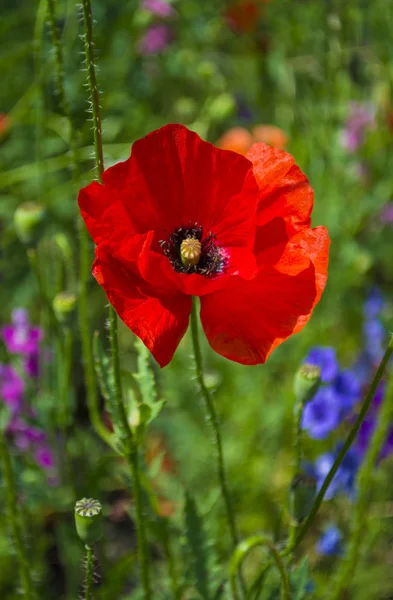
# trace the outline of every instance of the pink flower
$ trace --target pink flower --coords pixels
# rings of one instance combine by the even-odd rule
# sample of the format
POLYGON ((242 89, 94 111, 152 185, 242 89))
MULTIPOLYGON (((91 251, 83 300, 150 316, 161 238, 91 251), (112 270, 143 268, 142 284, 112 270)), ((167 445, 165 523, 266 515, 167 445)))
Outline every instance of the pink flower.
POLYGON ((139 51, 143 54, 155 54, 160 52, 166 48, 170 43, 172 36, 171 29, 167 25, 163 24, 156 24, 149 27, 141 39, 139 43, 139 51))
POLYGON ((167 1, 163 0, 142 0, 141 4, 141 8, 146 11, 154 15, 164 18, 171 16, 174 12, 173 7, 167 1))
POLYGON ((350 112, 341 136, 341 142, 343 147, 350 152, 356 152, 364 143, 366 131, 375 126, 375 106, 368 104, 364 104, 356 102, 350 102, 350 112))

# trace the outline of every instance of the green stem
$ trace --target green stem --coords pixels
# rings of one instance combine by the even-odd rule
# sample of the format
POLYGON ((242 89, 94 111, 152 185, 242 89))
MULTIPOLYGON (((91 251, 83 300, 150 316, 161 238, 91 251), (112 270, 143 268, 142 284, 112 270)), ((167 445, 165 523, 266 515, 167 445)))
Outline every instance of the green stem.
POLYGON ((62 332, 52 306, 52 302, 46 290, 40 267, 38 260, 38 254, 36 248, 28 248, 27 253, 29 261, 30 267, 36 279, 38 288, 39 294, 49 317, 51 327, 52 327, 60 343, 62 343, 63 339, 62 332))
POLYGON ((132 480, 134 493, 136 519, 137 539, 138 559, 144 593, 144 600, 150 600, 152 597, 149 563, 145 526, 145 519, 143 507, 142 493, 140 477, 138 454, 138 449, 135 447, 128 457, 131 469, 132 480))
POLYGON ((224 499, 228 524, 231 536, 233 549, 235 549, 239 541, 229 488, 228 487, 225 469, 220 428, 218 419, 212 398, 205 384, 203 371, 202 356, 200 346, 198 330, 197 307, 196 297, 193 298, 191 317, 191 330, 194 354, 196 373, 197 378, 202 395, 205 402, 208 415, 208 419, 213 431, 217 463, 217 471, 222 493, 224 499))
POLYGON ((72 419, 69 403, 69 390, 71 385, 72 365, 72 360, 73 338, 71 330, 69 327, 64 327, 64 337, 63 354, 61 362, 60 375, 60 404, 59 419, 61 427, 65 431, 71 425, 72 419))
POLYGON ((10 455, 8 451, 7 444, 3 431, 0 431, 0 458, 5 485, 8 516, 10 522, 18 561, 24 596, 25 600, 33 600, 35 597, 32 579, 28 557, 28 551, 24 541, 21 512, 20 512, 15 479, 10 455))
POLYGON ((379 410, 378 421, 357 477, 357 485, 358 493, 351 523, 349 547, 347 555, 341 563, 333 588, 331 600, 340 600, 347 597, 347 592, 352 581, 367 532, 367 522, 369 499, 373 486, 373 471, 386 438, 393 418, 393 373, 390 377, 383 404, 379 410))
POLYGON ((116 411, 119 421, 118 425, 122 433, 124 440, 129 440, 131 449, 134 445, 132 433, 128 422, 123 400, 120 364, 119 349, 117 327, 117 314, 111 305, 109 308, 110 340, 112 367, 114 380, 114 394, 116 406, 116 411))
MULTIPOLYGON (((115 401, 117 406, 119 419, 118 425, 125 437, 127 443, 126 456, 130 465, 136 506, 136 518, 138 553, 138 557, 145 600, 151 600, 151 589, 149 565, 147 551, 147 546, 140 479, 137 444, 133 437, 128 421, 123 401, 121 379, 118 338, 117 331, 117 314, 111 305, 109 309, 111 354, 115 393, 115 401)), ((92 113, 96 170, 100 181, 104 170, 101 117, 99 101, 99 97, 94 60, 94 49, 92 23, 92 10, 90 0, 82 0, 84 31, 85 58, 92 113)), ((93 356, 91 352, 91 369, 94 370, 93 356)))
POLYGON ((85 600, 93 600, 93 584, 94 562, 94 553, 93 548, 86 544, 86 567, 85 590, 85 600))
POLYGON ((64 67, 63 58, 62 46, 56 23, 55 6, 55 0, 47 0, 48 17, 51 31, 52 41, 55 53, 56 75, 56 82, 61 108, 65 116, 69 117, 69 109, 64 90, 64 76, 63 71, 64 67))
POLYGON ((393 337, 392 337, 379 366, 370 387, 358 416, 348 436, 336 458, 335 462, 326 477, 307 518, 300 527, 295 540, 284 550, 283 555, 291 554, 304 538, 310 527, 315 517, 324 498, 326 492, 333 479, 355 439, 366 416, 384 372, 390 357, 393 352, 393 337))
POLYGON ((84 35, 85 57, 92 112, 94 140, 95 158, 96 166, 99 180, 104 170, 102 138, 102 131, 99 98, 99 93, 97 83, 94 60, 94 47, 92 25, 92 12, 90 0, 82 0, 82 4, 84 27, 84 35))
POLYGON ((236 575, 246 557, 251 550, 258 546, 266 546, 270 553, 273 561, 276 565, 279 571, 281 577, 282 585, 281 600, 290 600, 290 586, 289 577, 284 563, 277 549, 272 541, 267 536, 261 535, 257 535, 242 542, 237 547, 230 561, 230 581, 233 594, 236 599, 238 598, 237 589, 237 582, 236 575))

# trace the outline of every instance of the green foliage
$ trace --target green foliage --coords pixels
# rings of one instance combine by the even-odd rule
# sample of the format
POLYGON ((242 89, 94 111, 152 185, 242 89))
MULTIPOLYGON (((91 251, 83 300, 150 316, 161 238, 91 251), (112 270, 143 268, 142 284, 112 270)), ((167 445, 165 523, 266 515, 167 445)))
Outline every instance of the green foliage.
MULTIPOLYGON (((329 2, 310 0, 273 0, 259 3, 260 14, 247 32, 231 29, 224 14, 232 1, 172 0, 174 12, 167 22, 172 31, 171 43, 160 54, 142 55, 139 45, 149 26, 162 21, 141 8, 140 0, 92 0, 98 83, 102 111, 105 166, 128 157, 132 142, 167 122, 182 122, 213 143, 231 127, 264 124, 280 127, 288 137, 287 148, 306 173, 315 191, 314 225, 327 225, 332 240, 328 286, 306 329, 274 351, 267 364, 252 369, 223 360, 203 341, 205 372, 221 422, 226 463, 241 539, 266 531, 281 548, 289 526, 287 499, 294 468, 293 377, 309 348, 317 343, 336 347, 341 364, 350 367, 362 346, 362 306, 371 286, 377 284, 387 298, 382 321, 388 331, 393 329, 392 222, 383 218, 384 206, 393 199, 392 60, 393 12, 388 0, 329 2), (363 145, 353 154, 342 147, 342 135, 352 102, 372 103, 376 112, 375 126, 366 132, 363 145)), ((83 25, 74 0, 56 0, 56 28, 60 36, 64 65, 65 86, 81 174, 78 183, 70 150, 70 125, 59 97, 56 64, 47 17, 47 0, 5 0, 0 21, 1 111, 10 121, 0 133, 0 221, 1 325, 9 322, 13 308, 28 307, 32 323, 44 327, 43 353, 46 357, 39 382, 24 381, 31 423, 45 431, 57 468, 51 477, 34 461, 34 451, 23 451, 10 434, 7 438, 28 528, 28 546, 39 596, 44 600, 71 600, 80 594, 82 548, 73 528, 72 509, 77 497, 102 497, 105 532, 97 550, 99 583, 95 593, 101 600, 141 599, 135 541, 135 499, 129 488, 129 470, 122 457, 98 438, 89 422, 80 348, 80 332, 74 312, 66 322, 72 337, 70 362, 64 364, 64 332, 47 308, 59 293, 68 292, 78 297, 77 189, 93 179, 93 142, 83 60, 83 25), (45 294, 39 290, 13 218, 18 205, 37 203, 45 209, 37 252, 45 294), (61 421, 65 401, 67 410, 66 424, 61 421)), ((120 335, 122 381, 128 421, 145 457, 142 480, 155 600, 229 599, 227 530, 222 500, 218 491, 211 442, 190 366, 191 342, 186 335, 170 366, 160 372, 145 347, 121 324, 120 335), (157 448, 148 456, 154 435, 160 440, 157 448)), ((391 564, 391 459, 378 464, 376 485, 369 499, 368 536, 350 595, 357 600, 375 600, 393 595, 391 564)), ((319 557, 314 546, 326 520, 337 522, 347 536, 352 507, 350 498, 340 497, 324 504, 290 571, 293 600, 324 597, 340 559, 319 557)), ((117 437, 122 438, 114 395, 114 377, 105 339, 94 334, 96 381, 100 390, 99 416, 106 431, 114 426, 117 437)), ((0 476, 0 599, 15 600, 19 595, 14 548, 5 516, 5 485, 0 476)), ((90 329, 104 330, 107 299, 91 277, 88 284, 90 329)), ((332 449, 348 428, 344 423, 341 430, 321 442, 303 438, 305 462, 332 449)), ((265 550, 254 550, 244 565, 246 583, 251 586, 268 560, 265 550)), ((279 600, 280 582, 276 569, 270 569, 256 598, 279 600)), ((21 371, 23 363, 6 352, 0 339, 0 362, 21 371)), ((0 429, 9 425, 10 410, 0 406, 0 429)))

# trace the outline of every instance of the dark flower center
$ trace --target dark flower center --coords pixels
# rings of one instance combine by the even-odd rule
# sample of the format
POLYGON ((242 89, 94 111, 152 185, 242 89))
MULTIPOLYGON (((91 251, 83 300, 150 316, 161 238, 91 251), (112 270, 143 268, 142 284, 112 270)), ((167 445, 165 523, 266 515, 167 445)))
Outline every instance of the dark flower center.
POLYGON ((217 247, 215 235, 211 232, 204 236, 203 227, 196 223, 180 227, 173 232, 166 241, 162 240, 159 242, 164 254, 168 258, 176 272, 189 274, 196 273, 209 278, 215 274, 222 273, 227 261, 227 257, 224 249, 217 247))

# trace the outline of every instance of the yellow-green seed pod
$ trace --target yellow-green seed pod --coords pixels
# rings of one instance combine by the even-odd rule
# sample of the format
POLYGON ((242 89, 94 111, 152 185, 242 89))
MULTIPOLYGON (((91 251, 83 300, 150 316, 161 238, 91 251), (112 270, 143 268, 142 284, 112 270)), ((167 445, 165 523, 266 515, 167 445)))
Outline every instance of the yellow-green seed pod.
POLYGON ((34 202, 27 202, 18 206, 14 214, 14 225, 17 235, 21 242, 27 245, 35 245, 38 241, 41 235, 42 226, 46 216, 46 212, 44 207, 34 202))
POLYGON ((91 546, 97 542, 102 536, 102 526, 103 522, 102 507, 99 501, 91 498, 84 498, 76 502, 75 507, 75 524, 78 535, 84 544, 91 546))
POLYGON ((69 323, 73 315, 76 304, 76 299, 75 295, 69 292, 61 292, 55 296, 53 300, 53 308, 57 318, 61 323, 65 324, 69 323))
POLYGON ((289 508, 291 515, 297 523, 301 523, 308 515, 313 504, 316 492, 317 482, 312 476, 304 473, 299 473, 294 476, 291 484, 289 496, 289 508))
POLYGON ((314 397, 321 384, 321 375, 319 366, 311 365, 306 363, 302 365, 295 375, 294 384, 294 390, 297 402, 303 406, 314 397))

